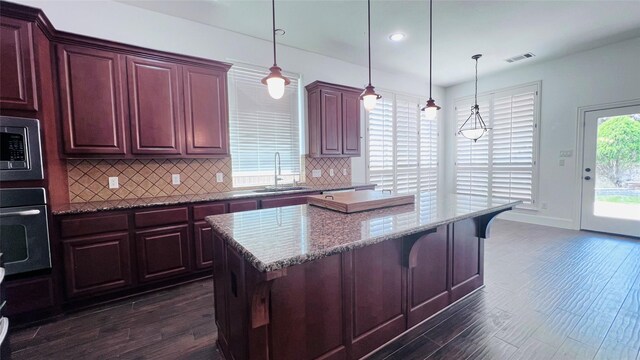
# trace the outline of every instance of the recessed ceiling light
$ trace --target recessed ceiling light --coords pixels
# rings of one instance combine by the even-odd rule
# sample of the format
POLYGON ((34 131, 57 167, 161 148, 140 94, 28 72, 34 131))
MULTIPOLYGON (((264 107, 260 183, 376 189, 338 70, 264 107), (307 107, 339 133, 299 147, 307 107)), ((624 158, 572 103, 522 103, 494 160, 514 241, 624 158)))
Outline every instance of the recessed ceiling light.
POLYGON ((394 33, 393 32, 390 36, 389 34, 389 39, 395 42, 398 42, 403 40, 406 36, 405 34, 398 32, 394 33))

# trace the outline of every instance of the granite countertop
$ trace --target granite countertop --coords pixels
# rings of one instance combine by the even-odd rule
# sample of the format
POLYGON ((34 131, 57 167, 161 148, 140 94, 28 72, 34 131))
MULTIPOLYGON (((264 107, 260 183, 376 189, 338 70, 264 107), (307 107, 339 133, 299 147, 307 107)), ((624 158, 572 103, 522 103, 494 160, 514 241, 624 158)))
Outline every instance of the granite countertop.
POLYGON ((89 213, 104 211, 130 209, 169 205, 188 204, 192 203, 243 199, 252 198, 270 197, 280 195, 287 195, 300 194, 323 191, 355 189, 372 185, 374 184, 356 183, 350 183, 346 184, 320 185, 307 185, 301 184, 305 189, 292 190, 273 192, 255 192, 255 190, 242 190, 195 195, 187 195, 147 198, 77 203, 72 203, 55 207, 52 211, 52 215, 63 215, 89 213))
POLYGON ((459 220, 511 208, 521 203, 484 197, 453 194, 422 193, 416 196, 415 204, 393 207, 358 213, 346 214, 309 205, 302 205, 211 216, 205 218, 217 233, 221 236, 259 271, 268 272, 388 240, 417 233, 459 220))

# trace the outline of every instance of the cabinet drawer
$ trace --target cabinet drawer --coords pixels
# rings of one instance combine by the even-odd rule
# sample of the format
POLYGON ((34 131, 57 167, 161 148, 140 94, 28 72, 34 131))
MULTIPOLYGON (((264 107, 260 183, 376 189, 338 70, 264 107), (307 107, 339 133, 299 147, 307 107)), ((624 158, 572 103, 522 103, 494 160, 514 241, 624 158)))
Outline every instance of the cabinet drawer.
POLYGON ((131 284, 131 266, 129 233, 118 233, 91 237, 68 241, 63 241, 65 270, 66 274, 67 296, 72 297, 126 287, 131 284))
POLYGON ((127 231, 129 226, 129 222, 127 214, 113 214, 111 215, 99 215, 87 217, 71 218, 65 218, 60 221, 61 235, 63 238, 67 238, 88 235, 108 232, 127 231))
POLYGON ((23 280, 7 281, 5 288, 5 298, 8 299, 6 306, 6 312, 3 312, 2 316, 11 316, 49 308, 55 305, 52 280, 50 276, 45 276, 23 280))
POLYGON ((193 213, 194 221, 203 220, 207 216, 222 214, 226 213, 226 203, 217 203, 215 204, 197 205, 193 206, 193 213))
POLYGON ((307 204, 307 195, 302 196, 298 196, 267 199, 261 200, 261 206, 263 209, 280 207, 296 205, 307 204))
POLYGON ((245 201, 237 201, 229 203, 229 213, 245 211, 254 210, 258 209, 258 201, 256 200, 247 200, 245 201))
POLYGON ((187 207, 180 207, 182 208, 161 209, 157 210, 143 211, 135 213, 135 226, 139 228, 141 227, 160 226, 170 224, 181 223, 188 222, 188 211, 187 207))

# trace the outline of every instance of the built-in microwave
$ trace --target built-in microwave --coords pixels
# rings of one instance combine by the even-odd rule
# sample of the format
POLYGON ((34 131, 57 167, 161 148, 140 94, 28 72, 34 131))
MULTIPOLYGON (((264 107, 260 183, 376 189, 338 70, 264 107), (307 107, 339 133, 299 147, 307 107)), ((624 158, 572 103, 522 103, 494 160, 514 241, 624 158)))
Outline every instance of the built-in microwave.
POLYGON ((34 119, 0 116, 0 181, 43 180, 43 171, 41 141, 39 120, 34 119))

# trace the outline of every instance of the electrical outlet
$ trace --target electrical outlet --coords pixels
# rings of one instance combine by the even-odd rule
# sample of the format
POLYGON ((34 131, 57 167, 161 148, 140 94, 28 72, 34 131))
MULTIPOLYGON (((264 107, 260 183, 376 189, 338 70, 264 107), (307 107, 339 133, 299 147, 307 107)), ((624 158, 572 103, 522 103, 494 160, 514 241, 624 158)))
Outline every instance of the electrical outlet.
POLYGON ((560 157, 563 158, 568 158, 572 157, 573 153, 572 150, 567 150, 563 151, 560 151, 560 157))
POLYGON ((171 178, 172 180, 172 185, 180 185, 180 174, 172 174, 171 178))
POLYGON ((565 159, 560 159, 559 162, 559 166, 565 166, 565 159))
POLYGON ((347 174, 348 176, 347 170, 348 169, 344 168, 342 170, 342 174, 346 176, 347 174))
POLYGON ((118 177, 109 177, 108 180, 108 185, 109 189, 115 189, 119 188, 119 182, 118 177))
POLYGON ((221 183, 224 181, 224 177, 223 173, 219 172, 217 173, 216 174, 216 182, 221 183))
POLYGON ((316 178, 321 177, 321 170, 314 170, 316 169, 312 170, 312 177, 316 178))
POLYGON ((329 172, 329 174, 332 178, 334 175, 334 169, 330 169, 329 172))

